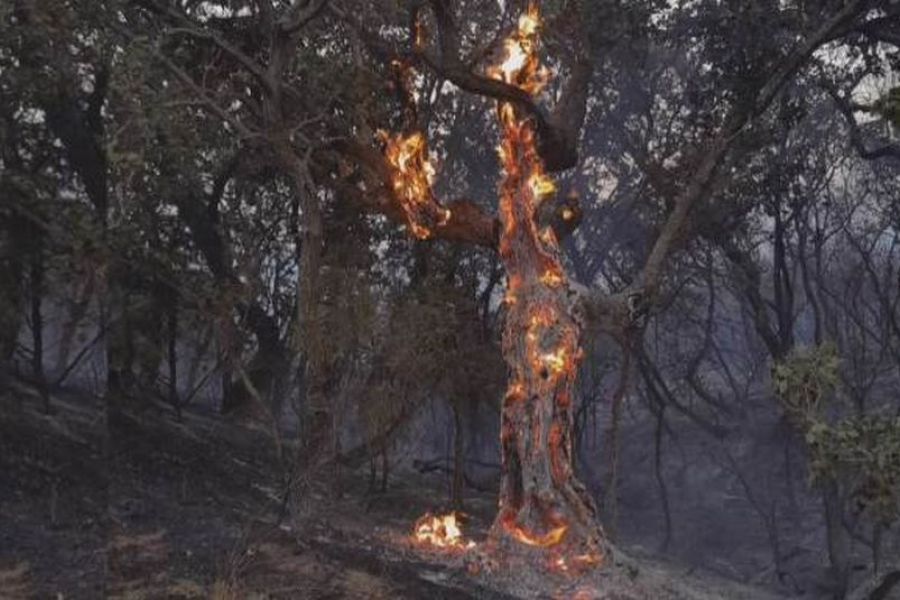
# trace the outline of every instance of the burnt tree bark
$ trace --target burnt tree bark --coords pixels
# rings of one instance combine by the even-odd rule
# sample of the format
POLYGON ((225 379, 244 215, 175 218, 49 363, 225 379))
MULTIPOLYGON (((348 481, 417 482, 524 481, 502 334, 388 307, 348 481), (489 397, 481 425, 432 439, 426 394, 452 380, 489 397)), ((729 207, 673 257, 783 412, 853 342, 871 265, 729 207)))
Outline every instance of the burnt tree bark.
POLYGON ((453 477, 451 491, 451 497, 452 505, 455 510, 462 510, 464 500, 463 496, 465 481, 465 439, 463 427, 463 420, 462 409, 457 403, 453 403, 452 408, 454 421, 453 462, 453 477))
POLYGON ((44 294, 45 274, 45 268, 43 252, 43 246, 39 233, 34 231, 36 241, 30 257, 29 277, 30 281, 30 307, 32 342, 32 372, 43 403, 43 408, 46 413, 51 412, 50 399, 43 365, 44 357, 44 322, 42 308, 44 294))
POLYGON ((178 302, 176 294, 172 293, 169 299, 167 326, 167 353, 168 379, 168 395, 169 403, 176 412, 177 419, 181 421, 181 405, 178 394, 177 371, 178 356, 177 351, 178 329, 178 302))
POLYGON ((575 294, 571 294, 565 280, 558 243, 551 227, 541 229, 535 215, 542 199, 536 181, 544 167, 537 153, 532 125, 509 104, 499 106, 505 135, 501 151, 506 171, 501 190, 500 211, 501 228, 499 252, 508 277, 507 314, 503 334, 503 353, 510 370, 510 385, 503 403, 501 422, 501 445, 502 467, 499 509, 491 536, 501 546, 512 540, 534 547, 555 549, 546 556, 553 566, 564 569, 594 565, 603 560, 607 552, 605 538, 598 523, 592 498, 574 475, 572 465, 573 396, 583 324, 576 314, 575 294))

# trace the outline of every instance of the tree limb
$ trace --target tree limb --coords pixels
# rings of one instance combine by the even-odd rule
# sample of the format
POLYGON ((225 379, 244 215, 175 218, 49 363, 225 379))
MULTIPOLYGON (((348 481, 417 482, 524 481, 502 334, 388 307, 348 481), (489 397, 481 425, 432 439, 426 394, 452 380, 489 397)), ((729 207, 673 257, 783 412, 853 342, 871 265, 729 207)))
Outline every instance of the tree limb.
POLYGON ((853 105, 846 99, 839 96, 838 92, 830 84, 825 87, 848 126, 850 144, 861 158, 865 160, 876 160, 884 158, 891 158, 900 159, 900 144, 892 143, 886 143, 874 148, 869 148, 863 138, 863 133, 854 115, 853 105))
POLYGON ((632 291, 640 295, 642 303, 646 306, 653 301, 658 292, 664 265, 678 244, 692 209, 708 196, 708 192, 720 166, 727 156, 735 140, 755 119, 766 111, 774 99, 793 75, 800 69, 817 49, 834 38, 834 33, 865 11, 868 4, 867 0, 853 0, 829 18, 781 61, 780 65, 754 96, 743 103, 735 103, 720 132, 711 140, 685 188, 675 198, 674 207, 663 226, 638 276, 630 287, 632 291))

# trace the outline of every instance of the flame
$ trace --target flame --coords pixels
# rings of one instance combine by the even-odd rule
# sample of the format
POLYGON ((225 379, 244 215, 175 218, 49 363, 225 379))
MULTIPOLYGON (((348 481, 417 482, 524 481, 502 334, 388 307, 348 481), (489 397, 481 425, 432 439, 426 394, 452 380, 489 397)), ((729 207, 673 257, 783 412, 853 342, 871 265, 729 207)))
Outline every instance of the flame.
POLYGON ((529 36, 533 36, 537 34, 540 23, 540 16, 536 5, 530 5, 527 9, 525 14, 521 15, 518 21, 518 28, 520 33, 529 36))
POLYGON ((433 196, 432 185, 435 175, 435 170, 430 158, 426 139, 423 133, 417 131, 407 135, 400 134, 392 135, 384 131, 378 131, 379 135, 385 145, 384 153, 390 167, 392 187, 404 211, 410 231, 419 239, 426 239, 431 236, 434 228, 446 225, 452 215, 450 210, 442 207, 433 196))
POLYGON ((516 86, 533 95, 538 94, 550 80, 550 70, 540 64, 537 50, 538 38, 541 22, 539 11, 537 4, 532 3, 520 17, 517 24, 517 29, 505 40, 503 45, 504 57, 500 63, 488 69, 488 76, 516 86))
MULTIPOLYGON (((498 106, 498 117, 503 135, 498 151, 505 175, 501 188, 500 209, 501 222, 500 253, 510 272, 510 284, 507 294, 507 303, 512 314, 526 324, 523 332, 528 368, 517 374, 507 393, 507 399, 526 398, 536 390, 551 388, 557 407, 569 409, 569 387, 580 355, 577 326, 567 315, 565 301, 559 289, 566 281, 557 238, 551 227, 540 228, 536 218, 537 206, 556 192, 556 185, 547 173, 537 149, 535 132, 532 121, 512 103, 502 101, 498 106), (519 287, 529 290, 517 302, 519 287)), ((518 21, 518 26, 503 44, 504 55, 500 63, 486 71, 489 76, 515 86, 533 96, 539 94, 549 81, 549 70, 540 64, 538 35, 541 27, 540 15, 536 3, 531 3, 518 21)), ((545 514, 545 521, 538 531, 523 527, 517 520, 517 507, 508 507, 500 522, 511 537, 528 546, 551 548, 564 543, 571 526, 561 513, 545 514)), ((553 459, 554 477, 561 480, 567 475, 563 447, 567 440, 558 426, 550 432, 547 442, 553 459)), ((551 557, 551 567, 565 573, 583 563, 580 557, 565 557, 555 548, 551 557)), ((563 219, 575 218, 572 212, 563 219)))
POLYGON ((465 541, 458 523, 456 513, 449 513, 441 516, 437 516, 430 513, 426 513, 416 521, 413 534, 413 538, 416 542, 446 549, 467 550, 475 546, 474 541, 465 541))
POLYGON ((569 364, 567 353, 565 348, 559 348, 555 352, 545 353, 540 357, 545 366, 554 374, 558 374, 564 372, 569 364))
POLYGON ((523 397, 526 393, 526 388, 522 382, 513 382, 509 387, 506 395, 510 398, 517 399, 523 397))
POLYGON ((550 287, 557 287, 562 284, 565 280, 562 274, 558 271, 554 269, 547 269, 541 277, 541 282, 550 287))
MULTIPOLYGON (((568 558, 560 554, 553 553, 550 558, 549 563, 550 570, 558 572, 562 574, 566 574, 573 570, 577 572, 602 564, 602 560, 598 554, 594 553, 587 553, 581 554, 568 558)), ((587 595, 586 590, 582 590, 581 594, 577 594, 574 598, 589 598, 593 596, 587 595)))
POLYGON ((508 513, 506 517, 502 520, 505 529, 514 537, 521 542, 529 546, 546 548, 558 545, 562 542, 569 528, 567 524, 562 523, 550 529, 545 534, 536 534, 526 530, 515 522, 515 518, 512 513, 508 513))
MULTIPOLYGON (((501 188, 500 212, 503 224, 500 242, 501 257, 510 255, 514 239, 523 234, 528 246, 536 248, 541 269, 537 279, 546 288, 560 288, 565 282, 557 237, 550 226, 539 230, 534 216, 537 205, 556 191, 556 185, 546 172, 536 147, 535 135, 531 121, 507 101, 498 104, 498 116, 504 134, 498 149, 506 177, 501 188)), ((525 335, 529 357, 534 372, 555 385, 560 375, 574 372, 575 362, 580 355, 577 332, 573 327, 560 323, 557 310, 552 302, 523 306, 527 312, 528 325, 525 335)), ((541 65, 538 52, 541 17, 536 3, 530 3, 518 20, 517 27, 504 42, 504 55, 500 63, 487 71, 489 76, 515 86, 532 95, 539 93, 549 80, 549 71, 541 65)), ((505 299, 508 306, 515 306, 518 298, 517 290, 523 283, 522 276, 517 274, 511 280, 505 299)), ((564 218, 571 218, 575 215, 570 211, 564 218)))
POLYGON ((556 185, 550 178, 540 171, 535 171, 530 176, 528 182, 535 197, 541 199, 556 192, 556 185))

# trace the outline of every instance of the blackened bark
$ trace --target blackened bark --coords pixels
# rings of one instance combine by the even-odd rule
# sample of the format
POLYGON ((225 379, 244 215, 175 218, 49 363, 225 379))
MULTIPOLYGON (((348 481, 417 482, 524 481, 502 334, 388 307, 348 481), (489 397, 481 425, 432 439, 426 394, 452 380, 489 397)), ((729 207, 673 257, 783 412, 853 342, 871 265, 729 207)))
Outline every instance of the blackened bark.
POLYGON ((452 407, 454 419, 454 466, 451 493, 452 505, 455 510, 462 510, 463 506, 463 494, 465 482, 465 443, 463 425, 463 417, 460 408, 455 402, 452 407))
POLYGON ((623 362, 621 366, 619 383, 613 395, 610 425, 606 432, 608 448, 608 458, 609 470, 604 491, 605 509, 608 516, 607 531, 611 540, 615 540, 617 533, 618 511, 618 473, 620 449, 620 427, 622 408, 630 383, 632 364, 632 351, 626 344, 623 354, 623 362))
POLYGON ((502 347, 510 372, 510 385, 503 402, 501 421, 501 448, 502 466, 499 510, 490 535, 500 550, 532 546, 550 551, 540 556, 548 568, 587 568, 605 560, 609 552, 592 499, 572 471, 573 396, 582 329, 562 268, 558 243, 550 229, 538 230, 535 214, 541 198, 537 197, 532 176, 542 167, 532 144, 532 131, 526 121, 520 121, 500 106, 505 131, 502 151, 506 173, 501 192, 500 210, 501 220, 500 256, 508 275, 507 311, 502 347))
POLYGON ((664 518, 664 531, 663 540, 660 546, 660 552, 664 552, 668 547, 671 540, 672 530, 672 521, 668 493, 664 478, 662 466, 662 447, 664 427, 665 409, 665 404, 659 404, 656 409, 656 415, 657 421, 654 436, 654 472, 660 494, 660 500, 662 505, 664 518))
MULTIPOLYGON (((212 194, 206 198, 187 187, 172 196, 173 201, 179 209, 178 214, 187 226, 194 242, 219 285, 239 287, 243 285, 234 272, 229 248, 218 222, 218 214, 215 208, 225 189, 225 184, 233 175, 240 159, 237 155, 228 162, 218 178, 212 194)), ((281 338, 277 321, 256 301, 250 299, 237 303, 236 310, 257 340, 257 351, 246 370, 249 380, 262 398, 271 398, 271 392, 277 388, 285 374, 287 362, 287 351, 281 338)), ((223 394, 222 413, 229 413, 247 405, 251 398, 251 394, 240 378, 233 380, 235 374, 226 368, 223 375, 229 378, 227 382, 223 379, 223 394)))
POLYGON ((848 534, 843 525, 842 508, 839 486, 833 479, 829 479, 820 484, 824 508, 828 553, 833 584, 832 597, 836 600, 843 600, 848 592, 850 572, 850 552, 848 534))
MULTIPOLYGON (((23 316, 22 305, 24 298, 24 269, 22 248, 23 246, 22 233, 25 229, 23 221, 14 209, 8 210, 4 207, 0 207, 0 269, 0 362, 12 361, 16 349, 23 316)), ((13 192, 0 185, 0 194, 10 194, 13 192)))
POLYGON ((174 409, 179 420, 181 419, 181 404, 178 396, 177 375, 177 363, 178 359, 177 352, 178 320, 178 312, 177 299, 173 297, 170 300, 168 314, 167 328, 168 338, 167 358, 169 375, 168 395, 170 404, 174 409))
POLYGON ((793 345, 793 309, 794 301, 793 286, 791 281, 785 240, 786 230, 781 213, 780 203, 776 202, 774 209, 774 221, 773 244, 774 248, 773 263, 773 283, 775 302, 775 309, 778 326, 779 342, 779 354, 785 356, 793 345))
POLYGON ((32 342, 33 349, 32 356, 32 372, 37 386, 42 399, 44 411, 48 413, 51 411, 50 401, 43 364, 44 358, 43 338, 44 328, 42 306, 44 291, 45 268, 42 243, 38 240, 33 249, 30 258, 30 303, 32 342))

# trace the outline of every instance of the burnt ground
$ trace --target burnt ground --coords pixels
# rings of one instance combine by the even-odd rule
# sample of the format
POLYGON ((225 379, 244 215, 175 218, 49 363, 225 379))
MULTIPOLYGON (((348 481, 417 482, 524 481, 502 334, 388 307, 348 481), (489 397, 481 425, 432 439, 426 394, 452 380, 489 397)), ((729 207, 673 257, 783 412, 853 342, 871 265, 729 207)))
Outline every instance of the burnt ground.
MULTIPOLYGON (((367 495, 364 474, 344 473, 342 498, 323 509, 313 526, 298 534, 284 511, 283 480, 272 438, 260 427, 223 421, 215 415, 186 414, 180 423, 163 408, 108 410, 100 398, 63 393, 53 396, 54 414, 43 415, 37 396, 25 383, 5 382, 0 393, 0 598, 316 598, 595 598, 642 599, 771 598, 769 594, 675 566, 631 559, 582 580, 550 576, 525 568, 470 575, 463 562, 469 558, 420 550, 410 545, 407 535, 415 518, 447 496, 442 476, 397 475, 385 495, 367 495)), ((466 532, 477 540, 483 536, 495 507, 491 494, 476 494, 468 498, 466 532)))

